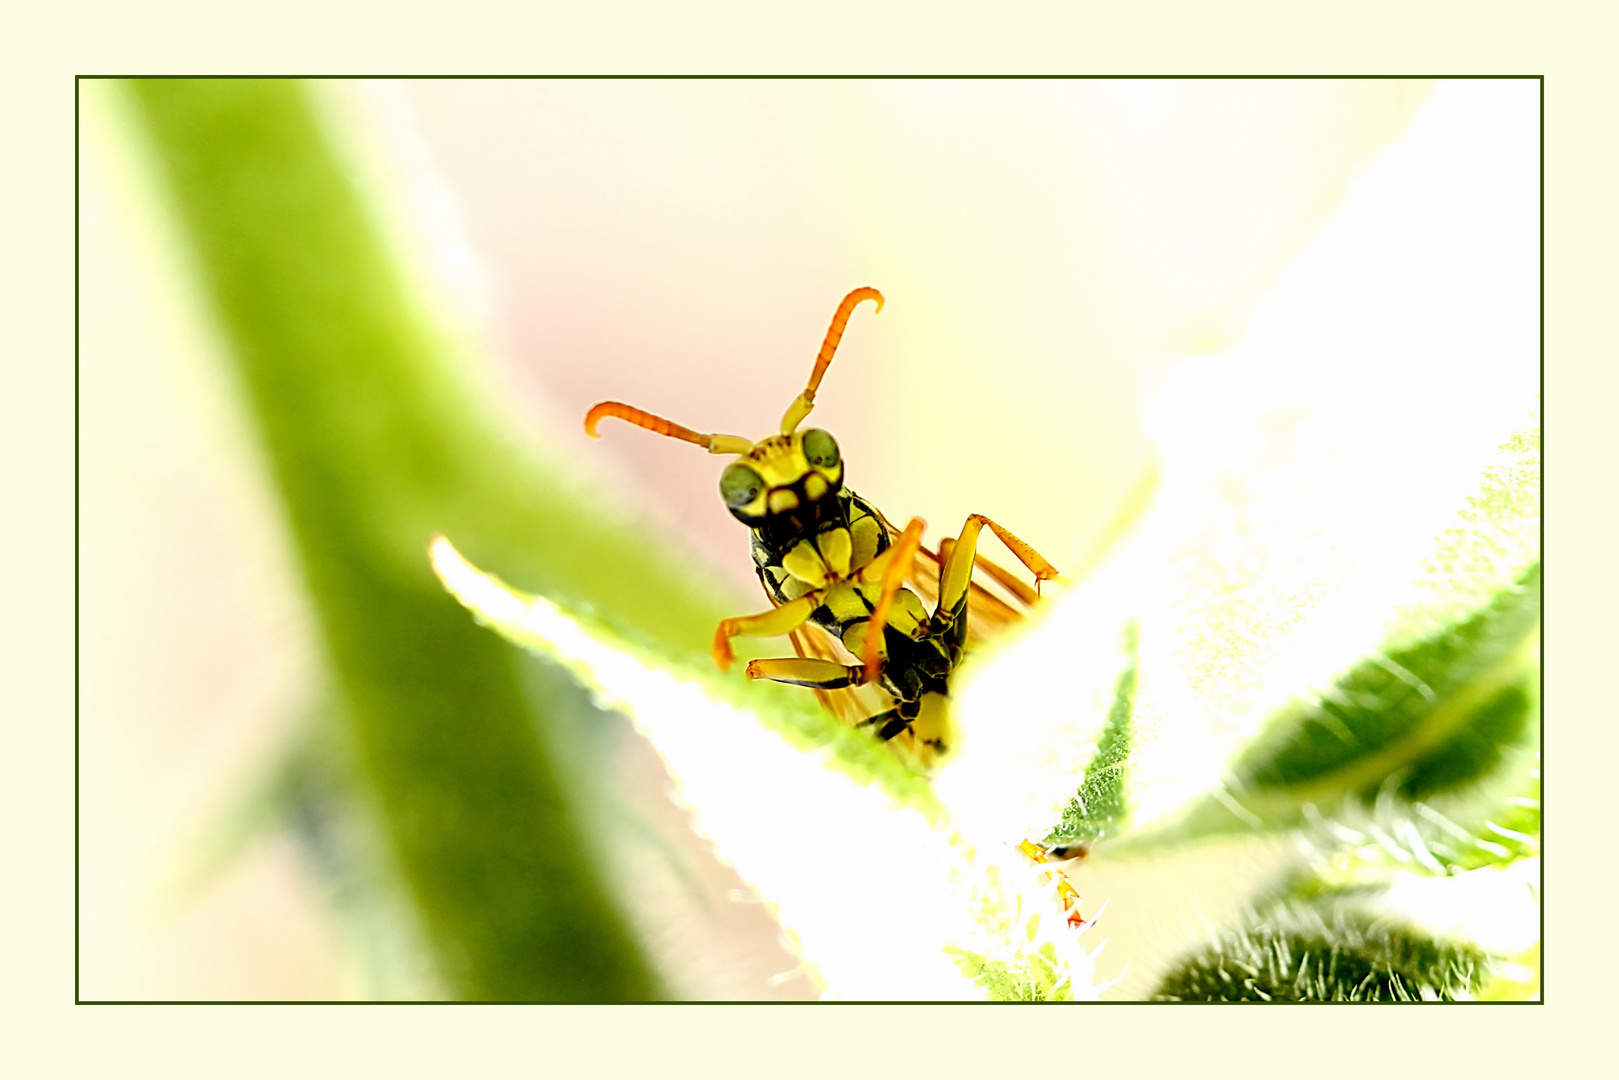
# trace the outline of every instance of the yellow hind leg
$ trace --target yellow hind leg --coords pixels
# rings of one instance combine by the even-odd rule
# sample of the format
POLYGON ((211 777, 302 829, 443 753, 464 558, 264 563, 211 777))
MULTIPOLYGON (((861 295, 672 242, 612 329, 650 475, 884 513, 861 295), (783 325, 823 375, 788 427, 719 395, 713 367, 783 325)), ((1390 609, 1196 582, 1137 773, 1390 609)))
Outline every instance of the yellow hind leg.
POLYGON ((980 531, 985 524, 1035 577, 1037 592, 1039 583, 1058 576, 1058 571, 1029 545, 985 516, 974 513, 967 518, 959 537, 950 548, 940 571, 939 601, 936 610, 940 612, 953 612, 965 599, 970 585, 980 531))

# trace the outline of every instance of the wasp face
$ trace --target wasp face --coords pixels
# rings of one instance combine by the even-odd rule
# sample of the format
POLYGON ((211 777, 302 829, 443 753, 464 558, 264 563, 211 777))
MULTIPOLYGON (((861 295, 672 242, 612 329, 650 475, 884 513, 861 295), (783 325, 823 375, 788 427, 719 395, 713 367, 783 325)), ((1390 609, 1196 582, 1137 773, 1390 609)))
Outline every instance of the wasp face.
POLYGON ((784 525, 799 533, 811 531, 842 486, 843 469, 838 447, 829 432, 812 428, 786 436, 772 436, 760 441, 725 469, 720 479, 720 492, 733 516, 753 529, 768 525, 784 525))

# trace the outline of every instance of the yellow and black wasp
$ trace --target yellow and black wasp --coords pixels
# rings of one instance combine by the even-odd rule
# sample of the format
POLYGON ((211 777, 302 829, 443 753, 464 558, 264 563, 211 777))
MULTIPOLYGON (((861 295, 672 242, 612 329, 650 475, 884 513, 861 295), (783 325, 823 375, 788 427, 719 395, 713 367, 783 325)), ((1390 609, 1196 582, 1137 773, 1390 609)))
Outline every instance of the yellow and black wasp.
POLYGON ((851 722, 872 727, 883 742, 902 737, 926 764, 950 747, 949 682, 971 642, 1037 603, 1039 583, 1057 576, 1055 568, 1027 544, 982 514, 969 515, 958 537, 943 540, 937 553, 922 545, 923 520, 914 517, 902 531, 894 528, 876 507, 845 486, 843 457, 832 435, 818 427, 800 430, 855 307, 870 299, 880 312, 884 298, 875 288, 863 287, 848 293, 835 312, 804 391, 789 405, 777 432, 756 442, 735 435, 701 434, 634 407, 613 400, 597 404, 586 414, 585 429, 594 438, 599 421, 610 417, 706 448, 710 453, 739 455, 721 473, 719 490, 731 514, 750 529, 753 562, 773 610, 721 621, 714 636, 713 655, 722 668, 733 663, 732 638, 791 635, 797 657, 752 660, 746 675, 813 688, 833 711, 851 722), (986 525, 1035 577, 1035 588, 976 553, 980 532, 986 525), (975 566, 1004 591, 1004 599, 972 579, 975 566), (809 633, 812 623, 827 635, 809 633))

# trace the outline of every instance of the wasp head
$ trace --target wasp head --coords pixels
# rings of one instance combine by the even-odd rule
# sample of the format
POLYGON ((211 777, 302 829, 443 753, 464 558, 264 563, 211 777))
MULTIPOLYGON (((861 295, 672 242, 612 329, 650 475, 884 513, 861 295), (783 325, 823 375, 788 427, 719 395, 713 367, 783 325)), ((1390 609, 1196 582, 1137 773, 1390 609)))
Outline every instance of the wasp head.
POLYGON ((837 445, 830 433, 816 427, 786 435, 774 435, 759 441, 723 471, 720 480, 720 493, 732 515, 751 528, 760 528, 770 524, 784 524, 796 532, 809 530, 821 518, 843 486, 843 466, 837 445))
POLYGON ((732 515, 751 528, 802 534, 810 532, 837 506, 835 496, 842 489, 843 471, 837 444, 830 434, 820 429, 797 430, 813 409, 816 393, 854 309, 868 299, 881 311, 883 297, 875 288, 861 287, 846 295, 835 312, 804 390, 791 402, 781 422, 780 433, 753 443, 739 436, 700 433, 616 400, 597 403, 585 416, 585 431, 596 438, 596 426, 603 418, 616 418, 661 435, 698 445, 715 454, 733 453, 742 455, 721 474, 720 491, 732 515))

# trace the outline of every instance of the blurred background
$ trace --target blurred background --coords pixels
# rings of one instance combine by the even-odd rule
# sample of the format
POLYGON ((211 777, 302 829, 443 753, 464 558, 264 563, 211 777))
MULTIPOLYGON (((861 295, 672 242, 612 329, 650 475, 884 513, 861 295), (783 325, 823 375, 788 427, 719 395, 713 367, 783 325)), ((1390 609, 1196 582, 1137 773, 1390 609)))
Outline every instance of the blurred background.
MULTIPOLYGON (((815 423, 837 434, 852 486, 895 518, 925 516, 933 538, 980 511, 1013 529, 1064 569, 1086 566, 1112 517, 1154 466, 1139 408, 1176 361, 1240 341, 1249 312, 1283 268, 1341 203, 1359 171, 1405 132, 1435 88, 1409 81, 802 81, 426 80, 319 84, 316 98, 355 181, 454 334, 490 409, 586 485, 653 526, 696 577, 757 607, 745 535, 716 498, 717 462, 694 448, 614 424, 592 443, 579 422, 596 400, 621 399, 695 429, 756 437, 771 429, 803 382, 837 300, 856 285, 879 287, 887 306, 857 311, 819 396, 815 423)), ((327 665, 258 443, 222 363, 219 330, 196 293, 125 89, 114 83, 82 83, 80 109, 80 997, 91 999, 325 998, 433 995, 435 977, 407 946, 359 942, 323 853, 282 823, 255 829, 252 796, 326 697, 327 665)), ((690 831, 667 798, 658 760, 620 720, 592 712, 619 796, 623 862, 636 890, 671 897, 653 953, 683 997, 813 997, 758 899, 690 831)))

